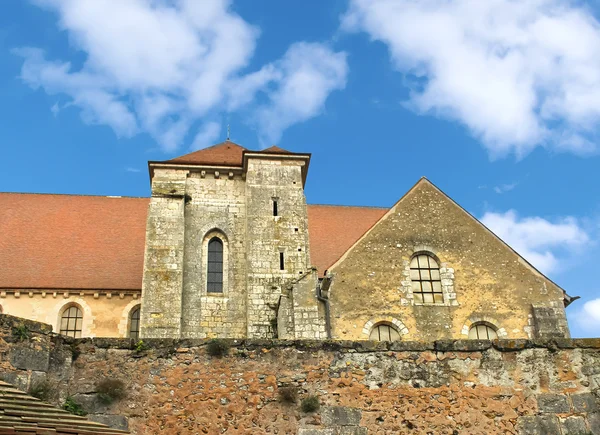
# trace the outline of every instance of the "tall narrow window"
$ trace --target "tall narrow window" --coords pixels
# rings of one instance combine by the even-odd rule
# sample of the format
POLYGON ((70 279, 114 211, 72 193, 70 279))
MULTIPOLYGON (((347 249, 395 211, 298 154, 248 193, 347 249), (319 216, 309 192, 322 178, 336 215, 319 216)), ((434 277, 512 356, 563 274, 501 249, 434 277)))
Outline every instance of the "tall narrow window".
POLYGON ((273 216, 278 216, 278 203, 277 199, 273 199, 273 216))
POLYGON ((280 270, 284 270, 285 268, 284 256, 284 252, 280 252, 279 255, 280 266, 280 270))
POLYGON ((60 327, 60 334, 76 338, 80 338, 82 335, 82 324, 83 318, 81 309, 77 306, 73 305, 64 310, 61 316, 60 327))
POLYGON ((129 337, 136 340, 139 338, 140 322, 140 306, 138 305, 132 309, 130 313, 129 332, 129 337))
POLYGON ((213 237, 208 244, 207 285, 207 292, 212 293, 223 293, 223 242, 217 237, 213 237))
POLYGON ((428 254, 419 254, 412 259, 410 265, 410 275, 412 286, 414 301, 418 303, 435 304, 444 304, 440 275, 439 266, 436 260, 428 254))

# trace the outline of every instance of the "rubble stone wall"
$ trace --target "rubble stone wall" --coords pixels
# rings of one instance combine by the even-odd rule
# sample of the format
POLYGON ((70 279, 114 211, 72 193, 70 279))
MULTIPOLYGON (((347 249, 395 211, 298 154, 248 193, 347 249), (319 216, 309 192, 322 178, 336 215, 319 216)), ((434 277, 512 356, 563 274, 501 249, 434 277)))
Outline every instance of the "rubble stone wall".
POLYGON ((225 357, 210 356, 210 341, 157 339, 137 343, 124 339, 70 339, 51 333, 50 326, 0 314, 0 376, 24 391, 44 381, 54 384, 52 401, 59 404, 69 396, 86 410, 92 418, 117 427, 127 427, 135 434, 300 434, 304 435, 427 434, 600 434, 600 339, 554 339, 550 341, 532 340, 405 342, 245 340, 222 340, 231 347, 225 357), (96 391, 97 384, 106 378, 122 380, 128 396, 111 404, 102 404, 96 391), (301 403, 307 396, 316 396, 321 407, 315 412, 303 412, 301 403), (297 402, 288 403, 282 399, 282 387, 290 387, 298 393, 297 402))

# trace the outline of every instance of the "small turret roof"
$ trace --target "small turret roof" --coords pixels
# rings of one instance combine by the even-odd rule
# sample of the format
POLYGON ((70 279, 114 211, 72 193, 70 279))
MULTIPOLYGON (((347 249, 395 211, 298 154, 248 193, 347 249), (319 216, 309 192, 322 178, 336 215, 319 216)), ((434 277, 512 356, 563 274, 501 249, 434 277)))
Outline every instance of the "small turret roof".
POLYGON ((231 141, 227 140, 227 141, 169 160, 164 163, 200 164, 214 165, 235 166, 241 166, 243 157, 243 152, 247 149, 231 141))

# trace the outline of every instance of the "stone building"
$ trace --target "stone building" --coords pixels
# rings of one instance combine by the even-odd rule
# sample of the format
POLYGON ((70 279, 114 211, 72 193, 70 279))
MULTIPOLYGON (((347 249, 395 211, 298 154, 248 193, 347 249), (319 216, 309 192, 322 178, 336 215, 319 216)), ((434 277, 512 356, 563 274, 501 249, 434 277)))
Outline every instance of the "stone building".
POLYGON ((56 332, 74 336, 99 336, 175 338, 206 338, 210 337, 381 340, 434 340, 448 338, 499 338, 569 337, 564 307, 574 300, 424 177, 416 183, 392 208, 307 205, 304 192, 311 154, 294 153, 275 147, 255 152, 229 141, 167 161, 149 162, 151 198, 138 198, 0 193, 0 305, 5 313, 51 324, 56 332))

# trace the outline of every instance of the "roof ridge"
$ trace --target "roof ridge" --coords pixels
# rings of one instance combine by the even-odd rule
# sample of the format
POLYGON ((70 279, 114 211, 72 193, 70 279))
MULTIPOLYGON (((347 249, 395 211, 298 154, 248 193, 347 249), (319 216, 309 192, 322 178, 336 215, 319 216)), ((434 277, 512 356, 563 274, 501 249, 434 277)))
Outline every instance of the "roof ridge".
POLYGON ((376 209, 380 209, 389 210, 390 207, 381 206, 357 205, 351 205, 329 204, 314 204, 310 203, 312 204, 307 204, 307 206, 313 206, 330 207, 334 207, 355 208, 376 209))
POLYGON ((114 195, 102 195, 88 194, 66 193, 59 193, 37 192, 4 192, 0 191, 0 195, 31 195, 52 196, 75 197, 100 198, 118 198, 141 199, 150 199, 150 197, 140 196, 114 195))

